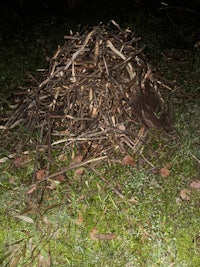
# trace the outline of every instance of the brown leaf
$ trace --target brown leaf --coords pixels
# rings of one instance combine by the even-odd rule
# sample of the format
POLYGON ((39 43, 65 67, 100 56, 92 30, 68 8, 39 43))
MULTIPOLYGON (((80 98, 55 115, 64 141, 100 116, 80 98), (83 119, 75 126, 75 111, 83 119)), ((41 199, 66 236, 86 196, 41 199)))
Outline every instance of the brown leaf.
POLYGON ((46 176, 46 169, 41 169, 37 171, 36 174, 36 178, 37 180, 41 180, 45 178, 46 176))
POLYGON ((78 163, 82 162, 83 158, 83 156, 81 155, 77 155, 79 156, 75 156, 70 163, 70 166, 72 166, 78 163))
POLYGON ((97 234, 96 236, 98 240, 111 240, 117 237, 115 236, 117 235, 110 233, 106 233, 104 234, 97 234))
POLYGON ((31 161, 31 160, 28 155, 22 155, 22 156, 15 158, 13 162, 14 166, 18 168, 23 167, 31 161))
POLYGON ((78 216, 78 217, 75 222, 76 225, 82 225, 83 223, 83 216, 80 212, 78 216))
POLYGON ((52 182, 51 184, 46 186, 46 190, 47 189, 53 190, 56 189, 56 184, 52 182))
POLYGON ((122 165, 125 166, 130 166, 135 167, 136 164, 135 163, 133 159, 130 155, 128 155, 124 157, 122 161, 122 165))
POLYGON ((170 170, 166 168, 161 168, 158 172, 161 176, 163 178, 167 178, 170 174, 170 170))
POLYGON ((15 215, 14 217, 18 218, 28 223, 29 223, 33 224, 34 222, 35 221, 31 218, 25 215, 15 215))
POLYGON ((200 189, 200 180, 195 180, 197 181, 194 181, 190 183, 190 187, 196 189, 200 189))
POLYGON ((189 201, 190 199, 191 191, 188 189, 183 189, 182 191, 181 189, 180 196, 182 200, 186 200, 189 201))
POLYGON ((77 178, 83 175, 84 171, 84 168, 77 168, 74 173, 75 177, 77 178))
POLYGON ((132 204, 138 204, 138 200, 137 200, 133 197, 128 201, 132 204))
POLYGON ((97 240, 99 239, 95 236, 99 233, 98 232, 96 228, 93 228, 90 233, 90 238, 93 240, 97 240))
POLYGON ((111 233, 99 234, 96 228, 93 228, 91 232, 90 231, 90 236, 92 240, 111 240, 117 237, 115 234, 111 233))
POLYGON ((66 179, 65 178, 64 174, 59 174, 61 175, 57 175, 54 179, 56 181, 62 182, 66 179))

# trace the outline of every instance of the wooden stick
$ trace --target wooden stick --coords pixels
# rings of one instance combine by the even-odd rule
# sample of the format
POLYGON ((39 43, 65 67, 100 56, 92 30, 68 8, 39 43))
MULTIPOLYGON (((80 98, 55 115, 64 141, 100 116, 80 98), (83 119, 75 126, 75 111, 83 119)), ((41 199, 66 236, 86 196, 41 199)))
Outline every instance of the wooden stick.
POLYGON ((124 195, 117 190, 103 175, 94 168, 93 167, 89 167, 90 169, 100 177, 102 181, 106 183, 109 188, 117 194, 120 198, 124 199, 124 195))
POLYGON ((103 160, 107 158, 107 156, 101 156, 103 157, 95 158, 83 161, 79 163, 74 164, 70 166, 59 171, 47 176, 43 179, 37 182, 39 183, 43 181, 47 181, 45 180, 50 179, 60 175, 70 170, 84 166, 90 163, 92 163, 98 161, 103 160))

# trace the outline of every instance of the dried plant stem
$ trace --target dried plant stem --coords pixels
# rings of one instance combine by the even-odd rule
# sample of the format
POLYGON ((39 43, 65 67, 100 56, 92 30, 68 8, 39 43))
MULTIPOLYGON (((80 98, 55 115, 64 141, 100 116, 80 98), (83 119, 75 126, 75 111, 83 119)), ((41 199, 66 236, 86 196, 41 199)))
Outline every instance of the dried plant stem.
POLYGON ((121 198, 124 199, 124 195, 117 190, 102 174, 94 168, 93 167, 89 167, 95 174, 99 176, 102 181, 107 184, 108 187, 121 198))
POLYGON ((98 161, 102 161, 106 159, 107 157, 108 156, 103 156, 101 157, 95 158, 86 160, 79 163, 73 164, 70 166, 59 171, 47 176, 43 179, 41 179, 41 180, 37 182, 39 183, 45 181, 49 179, 51 179, 62 174, 63 174, 68 171, 71 170, 84 166, 89 165, 87 164, 93 163, 98 161))

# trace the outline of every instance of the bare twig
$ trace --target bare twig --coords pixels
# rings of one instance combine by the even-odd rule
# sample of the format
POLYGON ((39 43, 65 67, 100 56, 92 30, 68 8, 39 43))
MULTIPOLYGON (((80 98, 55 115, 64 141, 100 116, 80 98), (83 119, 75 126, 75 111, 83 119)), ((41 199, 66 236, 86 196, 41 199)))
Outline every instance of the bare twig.
POLYGON ((107 158, 107 156, 102 156, 102 157, 90 159, 83 161, 79 163, 74 164, 70 166, 59 171, 47 176, 43 179, 41 179, 41 180, 37 182, 39 183, 45 181, 49 179, 51 179, 62 174, 63 174, 68 171, 71 170, 84 166, 89 165, 87 164, 93 163, 98 161, 102 161, 101 162, 107 158))
POLYGON ((90 166, 89 168, 95 173, 99 176, 102 181, 107 184, 108 187, 121 198, 124 199, 124 195, 117 190, 102 174, 94 168, 90 166))

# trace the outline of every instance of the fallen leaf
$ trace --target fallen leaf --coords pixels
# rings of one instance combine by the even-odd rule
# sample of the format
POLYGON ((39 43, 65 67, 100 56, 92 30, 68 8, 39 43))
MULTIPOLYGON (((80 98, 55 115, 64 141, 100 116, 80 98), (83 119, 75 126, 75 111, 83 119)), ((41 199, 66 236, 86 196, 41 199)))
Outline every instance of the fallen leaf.
POLYGON ((52 190, 56 189, 56 186, 54 184, 46 186, 46 189, 52 190))
POLYGON ((36 174, 36 178, 37 180, 41 180, 45 178, 46 176, 46 169, 41 169, 39 170, 38 170, 36 174))
POLYGON ((194 181, 190 183, 190 187, 196 189, 200 189, 200 180, 195 180, 197 181, 194 181))
POLYGON ((84 168, 77 168, 74 173, 75 177, 77 178, 83 175, 84 171, 84 168))
MULTIPOLYGON (((38 209, 38 205, 36 204, 31 200, 27 198, 26 201, 26 207, 32 209, 38 209)), ((34 186, 35 188, 35 185, 34 186)))
POLYGON ((186 200, 189 201, 190 199, 191 191, 188 189, 183 189, 182 191, 181 189, 180 196, 182 200, 186 200))
POLYGON ((83 156, 81 155, 77 155, 79 156, 75 156, 70 163, 70 166, 72 166, 78 163, 82 162, 83 158, 83 156))
POLYGON ((16 168, 19 168, 24 166, 30 162, 31 160, 28 155, 23 155, 14 159, 13 163, 16 168))
POLYGON ((92 240, 111 240, 117 237, 115 234, 111 233, 99 234, 96 228, 93 228, 91 232, 90 231, 90 236, 92 240))
POLYGON ((166 168, 161 168, 158 172, 161 176, 163 178, 167 178, 170 174, 170 170, 166 168))
POLYGON ((97 234, 96 236, 98 240, 111 240, 116 238, 116 235, 111 233, 107 233, 103 234, 97 234))
POLYGON ((75 224, 80 226, 81 225, 83 224, 83 216, 80 212, 78 216, 78 217, 75 222, 75 224))
POLYGON ((18 218, 28 223, 32 223, 33 224, 34 223, 33 219, 27 216, 23 215, 15 215, 14 217, 18 218))
POLYGON ((58 175, 53 179, 56 181, 63 182, 65 180, 65 176, 62 174, 58 175))
POLYGON ((122 165, 125 166, 130 166, 135 167, 136 164, 135 163, 133 159, 130 155, 128 155, 124 157, 122 161, 122 165))
POLYGON ((138 200, 137 200, 133 197, 128 201, 132 204, 138 204, 138 200))
POLYGON ((93 240, 97 240, 99 239, 95 236, 99 233, 98 232, 96 228, 93 228, 90 233, 90 238, 93 240))

